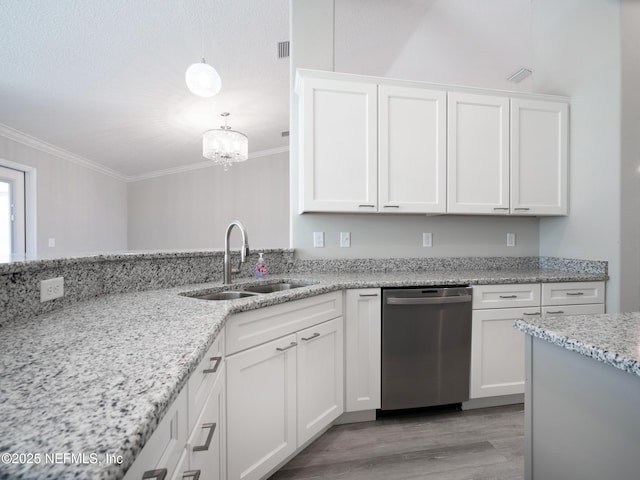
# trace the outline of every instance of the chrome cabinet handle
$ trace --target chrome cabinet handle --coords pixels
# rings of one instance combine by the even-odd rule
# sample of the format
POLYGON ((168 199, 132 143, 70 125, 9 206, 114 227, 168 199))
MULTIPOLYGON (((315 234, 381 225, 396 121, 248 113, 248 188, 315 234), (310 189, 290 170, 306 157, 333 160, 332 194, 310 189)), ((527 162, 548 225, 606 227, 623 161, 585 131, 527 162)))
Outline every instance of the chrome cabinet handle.
POLYGON ((383 206, 383 208, 400 208, 400 206, 398 205, 387 205, 383 206))
POLYGON ((189 471, 185 471, 182 476, 182 480, 188 479, 199 480, 200 474, 200 470, 193 470, 189 471))
POLYGON ((207 374, 208 373, 216 373, 218 368, 221 363, 222 357, 212 357, 211 356, 210 361, 214 361, 215 359, 216 363, 212 369, 203 369, 203 373, 207 374))
POLYGON ((304 338, 303 336, 302 340, 305 341, 309 341, 320 336, 320 333, 315 332, 311 337, 304 338))
POLYGON ((276 350, 279 351, 285 351, 296 346, 298 344, 295 342, 291 342, 289 346, 285 347, 277 347, 276 350))
POLYGON ((150 479, 160 480, 164 480, 167 474, 167 469, 155 469, 157 470, 152 470, 144 472, 142 478, 143 480, 150 479))
POLYGON ((535 312, 531 313, 523 312, 523 315, 526 316, 536 316, 540 315, 540 312, 535 312))
POLYGON ((565 312, 561 310, 559 311, 547 311, 547 314, 561 314, 565 313, 565 312))
POLYGON ((361 204, 360 203, 359 208, 364 207, 371 208, 375 208, 375 205, 367 204, 361 204))
POLYGON ((509 299, 518 298, 518 296, 516 295, 500 295, 499 298, 505 299, 509 299))
POLYGON ((569 296, 579 296, 584 295, 584 292, 567 292, 566 295, 569 296))
POLYGON ((531 209, 527 207, 516 207, 518 208, 514 208, 514 210, 519 211, 528 211, 531 209))
POLYGON ((379 295, 377 294, 359 294, 360 297, 376 297, 379 295))
POLYGON ((204 445, 193 446, 193 452, 203 451, 207 451, 211 443, 216 427, 216 423, 207 423, 202 425, 202 429, 209 429, 209 432, 205 441, 204 445))
POLYGON ((507 207, 494 207, 493 210, 496 211, 502 211, 509 210, 509 208, 507 207))

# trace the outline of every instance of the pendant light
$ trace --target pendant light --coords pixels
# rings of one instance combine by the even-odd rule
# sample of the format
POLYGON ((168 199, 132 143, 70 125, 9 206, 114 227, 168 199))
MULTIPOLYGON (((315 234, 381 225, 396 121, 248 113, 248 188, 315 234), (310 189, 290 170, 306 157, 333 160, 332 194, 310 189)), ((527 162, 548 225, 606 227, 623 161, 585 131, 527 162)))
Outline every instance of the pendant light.
POLYGON ((230 114, 227 112, 221 114, 225 121, 224 125, 219 128, 206 131, 203 136, 203 156, 213 161, 215 165, 223 165, 225 172, 234 163, 245 161, 248 159, 248 138, 244 133, 233 130, 227 124, 227 119, 230 114))
POLYGON ((204 46, 205 42, 204 25, 204 0, 203 0, 201 16, 202 44, 202 62, 193 64, 188 67, 185 75, 185 79, 188 89, 194 94, 201 97, 212 97, 220 91, 221 87, 221 79, 218 73, 212 66, 207 64, 204 57, 204 46))

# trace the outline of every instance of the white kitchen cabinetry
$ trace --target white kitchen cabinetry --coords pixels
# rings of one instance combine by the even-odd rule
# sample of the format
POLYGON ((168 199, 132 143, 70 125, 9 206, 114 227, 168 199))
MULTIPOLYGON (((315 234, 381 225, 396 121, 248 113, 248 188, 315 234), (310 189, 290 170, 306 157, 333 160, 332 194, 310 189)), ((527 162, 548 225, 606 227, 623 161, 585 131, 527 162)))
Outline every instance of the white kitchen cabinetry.
POLYGON ((542 289, 542 312, 543 316, 557 316, 591 314, 598 314, 605 313, 605 282, 567 282, 565 283, 553 283, 543 284, 542 289))
POLYGON ((511 103, 511 192, 510 206, 511 213, 523 215, 567 215, 567 197, 568 103, 558 102, 512 98, 511 103))
POLYGON ((446 92, 422 88, 379 85, 379 159, 378 192, 379 196, 378 211, 386 213, 446 213, 446 92))
POLYGON ((226 478, 225 425, 224 331, 222 330, 176 399, 171 405, 152 436, 125 475, 125 480, 155 479, 160 478, 172 479, 193 478, 197 475, 200 480, 220 480, 226 478))
POLYGON ((525 370, 524 365, 524 335, 513 327, 515 321, 529 315, 540 315, 540 284, 517 284, 515 285, 489 285, 475 286, 473 292, 471 374, 470 399, 524 393, 525 370), (515 304, 521 308, 514 308, 515 304))
POLYGON ((381 405, 381 294, 378 288, 369 289, 354 289, 346 290, 345 319, 345 411, 350 412, 379 409, 381 405))
POLYGON ((300 208, 300 212, 377 212, 377 85, 369 83, 305 77, 299 99, 301 128, 300 133, 300 208))
POLYGON ((448 96, 448 160, 447 209, 448 213, 467 214, 509 214, 509 98, 500 96, 450 92, 448 96))
POLYGON ((227 323, 227 467, 229 480, 263 479, 280 465, 308 440, 324 429, 343 412, 343 354, 342 291, 245 312, 230 317, 227 323))

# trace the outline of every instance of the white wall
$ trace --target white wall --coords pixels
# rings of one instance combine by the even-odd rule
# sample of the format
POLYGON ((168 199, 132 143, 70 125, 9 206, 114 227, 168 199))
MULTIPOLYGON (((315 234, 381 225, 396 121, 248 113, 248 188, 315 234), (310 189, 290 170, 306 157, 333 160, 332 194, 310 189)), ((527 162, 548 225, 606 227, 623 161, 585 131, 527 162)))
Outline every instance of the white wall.
POLYGON ((37 247, 38 257, 45 258, 101 252, 122 251, 127 249, 126 228, 127 228, 126 187, 125 181, 72 162, 64 158, 0 135, 0 158, 36 169, 37 185, 37 227, 37 247), (55 239, 55 247, 48 247, 49 238, 55 239))
POLYGON ((571 96, 570 131, 570 213, 568 217, 541 219, 540 224, 540 255, 609 261, 610 278, 607 287, 607 309, 612 312, 620 310, 620 274, 621 270, 620 237, 621 224, 620 211, 621 98, 620 79, 620 3, 616 0, 537 0, 533 2, 534 88, 537 92, 571 96))
POLYGON ((165 249, 202 249, 223 248, 226 228, 233 220, 240 220, 247 229, 251 249, 288 247, 288 207, 288 152, 275 155, 252 159, 233 166, 226 172, 220 167, 212 166, 128 183, 128 247, 132 250, 165 249))
MULTIPOLYGON (((433 13, 438 10, 439 2, 396 2, 353 0, 335 0, 335 32, 333 18, 334 0, 291 0, 292 42, 292 82, 296 67, 331 71, 339 67, 350 72, 415 80, 451 83, 505 89, 505 77, 523 63, 531 59, 530 41, 529 2, 493 0, 489 9, 485 2, 454 1, 460 17, 446 18, 448 28, 437 28, 441 20, 433 13), (490 33, 492 47, 474 45, 471 40, 463 42, 460 32, 470 28, 482 38, 490 33), (497 25, 495 20, 512 16, 522 20, 523 25, 497 25), (374 18, 384 19, 383 26, 368 22, 374 18), (386 13, 378 17, 370 12, 377 8, 386 13), (377 56, 383 56, 383 63, 376 62, 377 56), (345 58, 357 59, 347 64, 345 58), (512 60, 505 65, 504 56, 512 60), (478 58, 477 51, 483 51, 483 56, 478 58), (383 44, 389 38, 390 44, 383 44)), ((296 99, 292 93, 291 106, 291 244, 300 258, 415 256, 439 256, 538 255, 538 218, 529 218, 454 216, 441 217, 376 215, 298 214, 297 122, 296 99), (313 231, 325 231, 325 248, 313 248, 313 231), (352 248, 339 248, 339 231, 350 231, 352 248), (433 232, 433 248, 422 248, 422 232, 433 232), (506 232, 516 232, 517 247, 506 247, 506 232)))

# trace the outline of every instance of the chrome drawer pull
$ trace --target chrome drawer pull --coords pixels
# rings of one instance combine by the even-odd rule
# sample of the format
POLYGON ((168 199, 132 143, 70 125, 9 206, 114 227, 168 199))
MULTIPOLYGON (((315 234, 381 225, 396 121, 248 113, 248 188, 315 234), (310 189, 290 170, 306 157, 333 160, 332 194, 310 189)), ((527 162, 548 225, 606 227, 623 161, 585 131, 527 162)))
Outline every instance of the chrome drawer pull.
POLYGON ((586 294, 583 292, 567 292, 566 295, 569 296, 580 296, 586 294))
POLYGON ((277 347, 276 350, 279 351, 285 351, 298 345, 297 344, 296 342, 291 342, 289 346, 281 348, 282 347, 277 347))
POLYGON ((565 312, 561 310, 559 311, 547 311, 547 314, 561 314, 565 313, 565 312))
POLYGON ((367 204, 360 204, 359 207, 375 208, 375 205, 367 204))
POLYGON ((185 471, 182 476, 182 480, 188 479, 199 480, 200 474, 200 470, 193 470, 189 471, 185 471))
POLYGON ((540 314, 540 312, 536 312, 532 313, 523 312, 523 315, 528 316, 539 316, 540 314))
POLYGON ((505 211, 510 209, 507 207, 494 207, 493 210, 498 211, 505 211))
POLYGON ((212 357, 211 356, 210 361, 214 361, 214 359, 216 363, 212 369, 203 369, 203 373, 207 374, 208 373, 216 373, 218 369, 222 359, 222 357, 212 357))
POLYGON ((513 209, 516 211, 528 211, 531 209, 527 207, 518 207, 513 209))
POLYGON ((360 297, 376 297, 379 295, 377 294, 359 294, 360 297))
POLYGON ((167 469, 155 469, 157 470, 152 470, 144 472, 142 478, 143 480, 150 479, 160 480, 164 480, 167 474, 167 469))
POLYGON ((516 295, 500 295, 499 298, 506 299, 511 299, 518 298, 518 296, 516 295))
POLYGON ((202 425, 202 429, 209 429, 209 432, 205 441, 204 445, 194 446, 193 449, 194 452, 203 451, 208 451, 214 433, 216 428, 216 423, 208 423, 202 425))
POLYGON ((320 336, 320 333, 315 333, 310 337, 304 338, 303 336, 302 340, 305 341, 309 341, 320 336))
POLYGON ((383 206, 383 208, 400 208, 400 206, 398 205, 387 205, 383 206))

